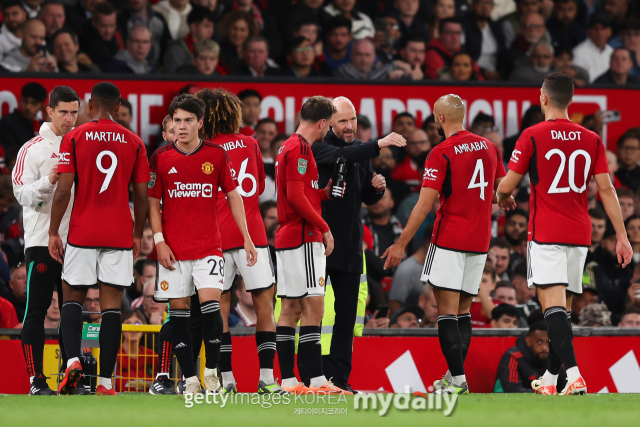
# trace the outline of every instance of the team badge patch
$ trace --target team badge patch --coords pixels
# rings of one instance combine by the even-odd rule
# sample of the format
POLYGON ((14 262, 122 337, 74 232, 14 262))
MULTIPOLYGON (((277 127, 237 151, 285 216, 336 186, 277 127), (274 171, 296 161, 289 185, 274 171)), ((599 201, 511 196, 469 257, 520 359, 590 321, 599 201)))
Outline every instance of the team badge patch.
POLYGON ((210 174, 214 171, 214 165, 209 162, 205 162, 202 166, 202 170, 205 174, 209 175, 210 174))
POLYGON ((164 291, 168 290, 169 286, 168 282, 166 281, 162 281, 160 284, 160 288, 164 291))
POLYGON ((308 161, 304 159, 298 159, 298 172, 302 175, 304 175, 306 173, 308 161))
POLYGON ((319 280, 319 286, 322 287, 324 286, 324 278, 321 277, 319 280))
POLYGON ((43 273, 47 271, 47 267, 46 264, 42 263, 39 263, 36 267, 36 268, 39 273, 43 273))
POLYGON ((155 184, 156 180, 156 174, 152 172, 150 172, 150 179, 148 183, 148 188, 153 188, 155 184))

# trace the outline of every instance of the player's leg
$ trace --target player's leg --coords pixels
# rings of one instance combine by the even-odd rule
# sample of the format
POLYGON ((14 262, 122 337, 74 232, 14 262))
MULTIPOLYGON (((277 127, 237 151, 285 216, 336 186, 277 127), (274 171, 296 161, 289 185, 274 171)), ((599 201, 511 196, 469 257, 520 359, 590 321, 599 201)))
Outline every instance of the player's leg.
MULTIPOLYGON (((223 323, 223 332, 221 341, 220 352, 218 363, 222 378, 222 388, 221 393, 226 394, 233 394, 237 392, 236 382, 232 370, 232 343, 228 320, 230 311, 230 291, 226 291, 221 294, 220 301, 220 307, 223 323)), ((226 279, 225 281, 225 287, 227 286, 226 279)))
POLYGON ((164 322, 158 335, 160 351, 158 357, 157 375, 152 385, 150 386, 149 393, 153 395, 168 394, 172 395, 177 393, 174 385, 170 378, 170 372, 173 346, 172 342, 168 339, 167 332, 168 327, 166 325, 169 320, 170 314, 165 322, 164 322))
POLYGON ((464 255, 464 270, 462 288, 460 296, 457 314, 458 316, 458 328, 460 332, 462 345, 461 352, 462 350, 463 363, 466 360, 470 345, 472 336, 472 330, 470 309, 473 299, 478 293, 483 271, 486 264, 487 254, 476 254, 468 253, 464 255))
POLYGON ((100 370, 96 390, 96 394, 107 394, 112 395, 116 394, 112 386, 112 378, 115 367, 120 346, 122 332, 121 309, 121 304, 124 287, 106 285, 101 283, 100 290, 100 305, 102 318, 99 338, 100 348, 100 370))
POLYGON ((321 324, 324 308, 324 297, 315 295, 300 299, 301 313, 299 342, 298 345, 298 369, 302 378, 307 377, 310 379, 309 389, 313 390, 322 387, 327 381, 322 369, 322 358, 320 340, 321 328, 321 324), (304 376, 303 372, 309 373, 304 376))
POLYGON ((462 345, 461 349, 462 350, 463 364, 466 360, 470 345, 472 336, 472 330, 470 309, 474 296, 462 291, 460 295, 458 313, 458 327, 460 332, 462 345))
POLYGON ((169 316, 167 320, 163 325, 163 331, 175 354, 179 365, 185 378, 185 394, 200 393, 200 383, 196 374, 196 370, 193 361, 193 344, 189 331, 190 309, 191 296, 187 296, 179 298, 169 298, 169 316))
POLYGON ((200 301, 197 289, 195 294, 191 296, 189 329, 193 345, 193 363, 196 368, 201 349, 203 340, 202 332, 203 328, 203 322, 200 301))
POLYGON ((462 352, 462 339, 458 325, 458 320, 457 316, 460 299, 460 292, 441 289, 434 287, 433 291, 437 302, 438 310, 438 330, 439 340, 442 352, 447 362, 448 367, 452 377, 452 384, 456 386, 460 386, 467 381, 464 370, 464 362, 462 352))

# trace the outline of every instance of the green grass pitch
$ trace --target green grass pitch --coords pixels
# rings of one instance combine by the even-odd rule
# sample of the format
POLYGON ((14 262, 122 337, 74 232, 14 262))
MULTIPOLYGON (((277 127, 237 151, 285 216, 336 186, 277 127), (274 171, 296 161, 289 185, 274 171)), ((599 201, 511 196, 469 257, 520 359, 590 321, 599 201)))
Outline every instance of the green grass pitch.
POLYGON ((202 403, 187 410, 183 396, 153 396, 146 394, 127 394, 114 397, 100 396, 67 396, 35 397, 23 395, 0 396, 0 426, 14 427, 29 426, 137 427, 144 426, 199 426, 214 425, 234 427, 271 426, 285 427, 289 426, 304 427, 321 426, 330 427, 347 426, 351 427, 364 426, 406 427, 436 425, 440 426, 497 427, 585 426, 637 425, 640 409, 640 395, 607 394, 565 397, 561 396, 517 395, 494 395, 474 394, 460 397, 456 408, 450 417, 444 417, 443 413, 435 410, 398 410, 392 408, 385 417, 380 417, 375 410, 354 410, 353 396, 332 405, 320 402, 315 404, 295 403, 275 405, 268 409, 253 404, 231 405, 221 409, 218 405, 202 403), (347 409, 347 415, 296 415, 296 408, 330 408, 347 409))

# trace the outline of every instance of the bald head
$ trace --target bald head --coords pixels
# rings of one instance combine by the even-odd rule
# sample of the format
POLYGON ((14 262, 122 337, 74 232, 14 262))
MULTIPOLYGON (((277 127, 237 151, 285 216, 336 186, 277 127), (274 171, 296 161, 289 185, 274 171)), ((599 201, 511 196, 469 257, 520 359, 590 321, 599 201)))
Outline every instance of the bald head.
POLYGON ((355 107, 349 99, 345 97, 337 97, 332 101, 337 110, 337 111, 333 116, 331 120, 331 125, 336 136, 348 143, 352 143, 354 141, 357 128, 357 120, 355 107))
POLYGON ((444 132, 444 135, 448 137, 450 135, 445 129, 454 129, 452 133, 456 132, 461 129, 465 113, 463 101, 458 95, 453 94, 449 94, 441 97, 437 100, 434 106, 434 112, 435 120, 439 133, 444 132))
POLYGON ((46 30, 44 25, 39 19, 31 19, 26 21, 22 26, 22 49, 30 56, 37 54, 38 47, 42 46, 45 42, 46 30))

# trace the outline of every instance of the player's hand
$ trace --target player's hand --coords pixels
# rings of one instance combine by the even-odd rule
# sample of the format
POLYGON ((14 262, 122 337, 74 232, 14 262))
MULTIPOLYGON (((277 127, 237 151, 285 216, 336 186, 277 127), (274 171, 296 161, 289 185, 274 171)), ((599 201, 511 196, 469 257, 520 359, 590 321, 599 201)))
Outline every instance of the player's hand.
POLYGON ((364 326, 364 328, 371 329, 388 328, 389 323, 389 319, 388 317, 380 318, 376 318, 377 314, 378 314, 378 310, 376 310, 372 315, 372 317, 367 322, 364 326))
POLYGON ((334 248, 334 239, 330 230, 327 232, 322 234, 325 245, 326 245, 325 256, 329 256, 332 252, 334 248))
POLYGON ((400 246, 397 242, 389 247, 384 253, 381 257, 382 259, 386 259, 384 266, 385 270, 393 268, 399 265, 405 252, 405 248, 401 245, 400 246))
POLYGON ((141 243, 141 238, 138 238, 134 237, 133 240, 133 247, 132 252, 134 261, 136 259, 137 259, 140 253, 141 243))
POLYGON ((49 176, 49 182, 53 185, 55 185, 57 182, 59 177, 57 172, 58 164, 55 164, 52 168, 50 173, 49 176))
POLYGON ((169 270, 175 270, 175 267, 173 265, 176 261, 175 257, 172 251, 169 247, 165 242, 159 242, 156 246, 158 257, 158 262, 165 268, 169 270))
POLYGON ((618 261, 624 269, 631 262, 633 255, 633 250, 628 240, 626 233, 617 236, 616 250, 618 261))
POLYGON ((379 174, 374 174, 372 181, 372 185, 376 191, 377 192, 379 193, 385 190, 386 186, 386 182, 385 177, 379 174))
POLYGON ((382 148, 392 146, 403 147, 407 144, 405 138, 398 134, 393 132, 388 135, 382 139, 378 140, 378 144, 379 148, 382 148))
POLYGON ((62 240, 58 233, 57 235, 50 235, 49 240, 49 247, 48 245, 50 255, 53 259, 62 264, 63 262, 64 252, 62 240))
POLYGON ((247 257, 247 266, 251 267, 255 265, 257 262, 258 255, 257 250, 256 250, 254 245, 250 239, 247 239, 244 243, 244 247, 247 257))
MULTIPOLYGON (((331 198, 332 188, 332 180, 331 178, 324 189, 325 194, 327 198, 331 198)), ((343 185, 341 196, 343 198, 346 190, 346 181, 343 185)))
POLYGON ((516 208, 516 204, 515 200, 512 195, 508 198, 501 201, 499 197, 498 200, 498 204, 500 208, 506 211, 509 211, 516 208))

